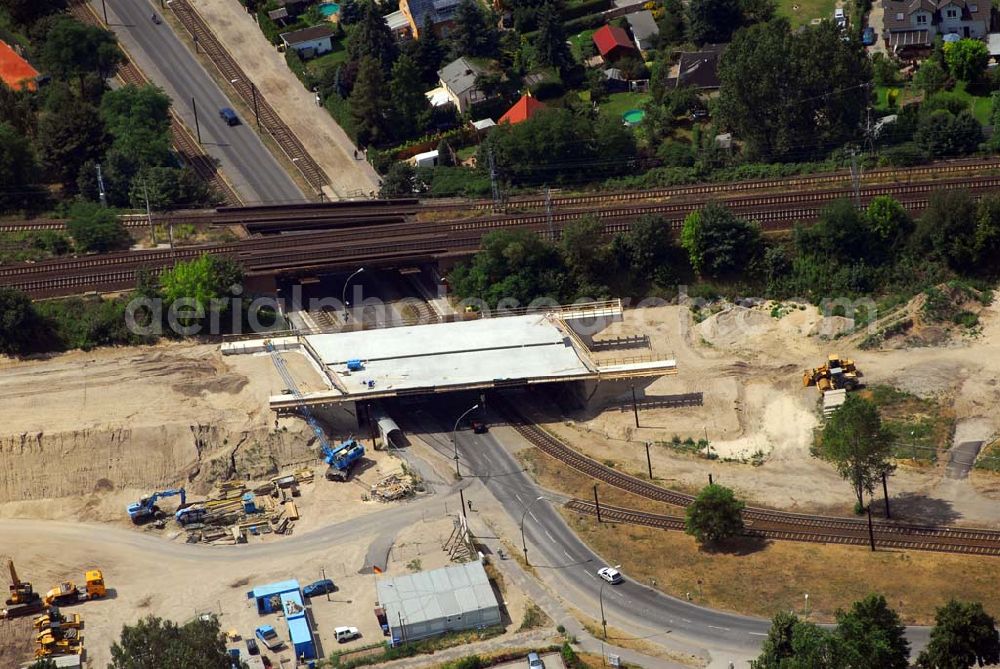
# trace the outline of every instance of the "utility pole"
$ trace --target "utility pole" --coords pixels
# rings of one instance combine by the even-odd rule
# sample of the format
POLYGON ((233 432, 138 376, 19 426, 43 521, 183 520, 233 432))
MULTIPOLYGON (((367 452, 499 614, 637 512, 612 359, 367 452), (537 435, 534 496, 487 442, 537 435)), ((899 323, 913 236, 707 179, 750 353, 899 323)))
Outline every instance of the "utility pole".
POLYGON ((871 512, 871 506, 870 503, 867 507, 868 525, 870 541, 871 551, 873 552, 876 550, 871 512))
POLYGON ((550 187, 546 186, 545 191, 545 201, 547 225, 550 237, 553 242, 555 241, 555 236, 553 226, 553 222, 550 187))
POLYGON ((593 487, 594 491, 594 498, 595 504, 598 523, 601 523, 601 517, 599 501, 598 496, 598 487, 595 483, 593 487))
POLYGON ((634 383, 631 387, 632 401, 634 416, 635 427, 640 428, 639 419, 634 383))
POLYGON ((649 477, 652 482, 653 479, 653 473, 651 464, 650 451, 650 443, 648 440, 645 444, 649 477))
POLYGON ((152 222, 150 205, 149 202, 147 184, 145 174, 142 179, 143 190, 146 208, 147 218, 151 236, 151 244, 155 247, 157 243, 155 233, 155 229, 152 222))
POLYGON ((194 97, 192 97, 192 107, 194 115, 194 120, 196 128, 197 140, 200 146, 202 142, 200 132, 200 127, 197 108, 196 101, 194 97))
POLYGON ((462 514, 467 522, 466 503, 464 497, 463 489, 459 488, 460 499, 461 503, 462 514))
POLYGON ((861 168, 858 162, 858 155, 856 150, 852 150, 851 157, 851 170, 852 186, 854 193, 855 203, 859 208, 861 205, 861 195, 860 191, 861 187, 861 168))
POLYGON ((109 23, 106 5, 104 0, 102 0, 102 8, 104 19, 105 25, 110 25, 109 23))
POLYGON ((890 511, 889 498, 887 488, 887 475, 884 471, 882 474, 882 480, 884 495, 884 502, 885 506, 886 518, 891 518, 890 511))
POLYGON ((252 82, 249 83, 251 88, 253 105, 258 133, 261 131, 258 104, 256 85, 252 82))
POLYGON ((102 206, 107 207, 107 203, 106 192, 103 180, 100 163, 96 164, 96 172, 99 195, 99 198, 102 206))
POLYGON ((502 198, 500 189, 497 178, 497 173, 495 165, 495 159, 493 150, 491 147, 488 152, 488 165, 490 173, 491 187, 493 203, 495 212, 499 212, 502 207, 502 198))

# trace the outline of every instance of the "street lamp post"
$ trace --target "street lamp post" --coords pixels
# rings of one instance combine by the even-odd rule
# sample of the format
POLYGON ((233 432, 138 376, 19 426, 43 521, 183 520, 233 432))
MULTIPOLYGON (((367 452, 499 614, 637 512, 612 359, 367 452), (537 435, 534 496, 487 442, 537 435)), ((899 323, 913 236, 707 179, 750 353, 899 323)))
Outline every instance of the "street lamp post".
POLYGON ((520 529, 522 541, 522 545, 526 566, 530 566, 528 559, 528 551, 526 545, 524 530, 524 522, 527 514, 535 503, 543 499, 548 499, 544 496, 539 496, 528 504, 523 511, 520 522, 520 529))
POLYGON ((346 292, 349 282, 358 274, 364 271, 364 267, 360 267, 348 277, 345 281, 342 292, 342 302, 344 310, 345 320, 348 312, 348 303, 346 299, 346 292))
MULTIPOLYGON (((256 124, 258 132, 260 131, 260 123, 259 110, 257 98, 257 89, 253 81, 247 81, 251 89, 253 109, 254 111, 256 124)), ((235 85, 241 81, 238 77, 230 80, 231 83, 235 85)))
POLYGON ((457 439, 457 429, 463 418, 472 412, 479 409, 479 404, 475 404, 467 410, 456 420, 452 433, 452 438, 454 449, 454 457, 456 468, 456 477, 461 478, 459 467, 459 459, 457 439))

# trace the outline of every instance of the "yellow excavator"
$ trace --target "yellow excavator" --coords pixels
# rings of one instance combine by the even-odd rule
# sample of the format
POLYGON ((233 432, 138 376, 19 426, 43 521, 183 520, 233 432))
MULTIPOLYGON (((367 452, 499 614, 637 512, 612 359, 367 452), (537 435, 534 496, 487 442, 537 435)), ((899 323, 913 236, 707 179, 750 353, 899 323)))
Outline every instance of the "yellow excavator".
POLYGON ((842 358, 837 354, 830 354, 826 363, 820 367, 807 370, 803 373, 803 386, 807 387, 815 385, 821 393, 826 391, 843 389, 854 390, 860 385, 859 379, 862 375, 856 366, 853 360, 842 358))
POLYGON ((8 565, 11 581, 9 588, 9 596, 5 601, 6 608, 0 612, 0 619, 7 618, 14 618, 29 615, 36 613, 44 608, 44 604, 38 593, 34 592, 32 583, 20 580, 16 571, 13 560, 9 560, 8 565))

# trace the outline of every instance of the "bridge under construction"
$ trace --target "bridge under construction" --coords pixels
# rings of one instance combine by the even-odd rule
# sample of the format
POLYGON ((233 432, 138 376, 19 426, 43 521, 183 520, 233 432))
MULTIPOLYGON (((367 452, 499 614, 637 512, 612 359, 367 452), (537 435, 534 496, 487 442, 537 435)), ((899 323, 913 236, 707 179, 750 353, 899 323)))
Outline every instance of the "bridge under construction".
POLYGON ((524 387, 542 384, 572 384, 572 391, 581 404, 635 387, 677 372, 676 360, 655 358, 651 353, 631 354, 629 358, 597 357, 592 349, 595 335, 614 322, 623 321, 623 309, 619 300, 554 307, 526 313, 453 322, 337 333, 284 333, 266 338, 231 340, 222 345, 223 354, 257 354, 273 349, 298 352, 306 356, 324 379, 325 390, 293 394, 286 392, 270 397, 270 409, 280 413, 294 412, 302 406, 324 406, 395 398, 429 396, 445 393, 524 387))

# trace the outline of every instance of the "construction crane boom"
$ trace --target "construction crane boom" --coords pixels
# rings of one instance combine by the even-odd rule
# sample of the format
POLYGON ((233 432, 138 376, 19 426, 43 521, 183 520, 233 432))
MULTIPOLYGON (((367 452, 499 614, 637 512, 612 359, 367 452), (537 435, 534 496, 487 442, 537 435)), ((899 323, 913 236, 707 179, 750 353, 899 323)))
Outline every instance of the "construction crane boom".
POLYGON ((317 438, 324 461, 329 465, 326 478, 330 480, 345 480, 353 464, 364 455, 365 451, 363 446, 352 437, 335 447, 331 446, 322 427, 311 411, 279 351, 272 340, 265 340, 265 350, 269 352, 273 363, 287 389, 296 400, 297 408, 303 416, 317 438))

